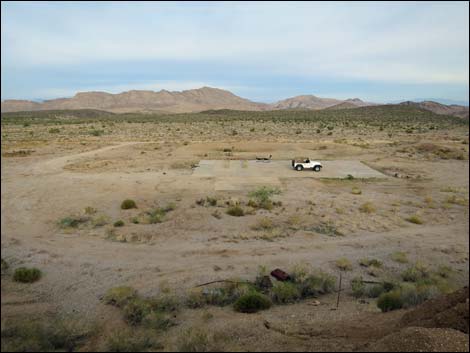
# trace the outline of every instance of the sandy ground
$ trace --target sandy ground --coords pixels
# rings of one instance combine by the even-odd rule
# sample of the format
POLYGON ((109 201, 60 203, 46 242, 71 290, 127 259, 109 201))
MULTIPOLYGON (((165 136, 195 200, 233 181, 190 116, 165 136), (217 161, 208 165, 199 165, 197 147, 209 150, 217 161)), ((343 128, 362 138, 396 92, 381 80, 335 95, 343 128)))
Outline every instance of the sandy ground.
MULTIPOLYGON (((86 145, 68 142, 30 143, 23 141, 2 144, 2 152, 28 148, 35 150, 31 155, 20 157, 2 156, 1 187, 1 225, 2 256, 13 268, 22 265, 39 267, 44 273, 44 278, 28 286, 16 284, 2 274, 2 314, 11 317, 26 312, 60 312, 77 314, 92 320, 110 320, 116 312, 100 303, 100 298, 108 288, 129 284, 145 295, 157 294, 163 285, 179 293, 206 281, 228 278, 253 279, 260 265, 288 269, 301 262, 337 275, 336 259, 345 257, 351 261, 353 270, 344 274, 346 288, 351 278, 358 275, 371 279, 365 269, 359 266, 358 260, 365 257, 380 259, 384 264, 384 277, 398 275, 407 265, 391 261, 390 255, 397 251, 406 252, 410 263, 419 260, 432 266, 449 265, 456 271, 455 281, 458 286, 468 283, 468 250, 469 242, 468 203, 468 160, 425 158, 398 151, 414 142, 407 138, 402 144, 380 139, 367 141, 367 148, 326 139, 322 141, 244 141, 241 136, 238 141, 183 142, 134 140, 111 142, 90 139, 86 145), (227 202, 248 201, 248 193, 260 185, 275 185, 283 192, 272 199, 283 203, 271 211, 259 210, 243 217, 233 217, 225 213, 227 202), (74 229, 62 229, 56 223, 64 217, 81 214, 86 207, 94 207, 107 224, 95 227, 87 225, 74 229), (305 171, 300 174, 287 168, 277 168, 296 155, 306 155, 325 162, 325 170, 319 173, 305 171), (133 224, 131 220, 145 210, 174 202, 176 208, 159 224, 133 224), (256 154, 274 154, 274 161, 259 168, 252 159, 256 154), (253 230, 253 226, 262 218, 269 218, 275 227, 268 231, 253 230), (198 206, 194 201, 208 196, 219 198, 218 207, 198 206), (317 231, 320 224, 331 224, 343 236, 329 236, 317 231), (127 198, 135 199, 138 209, 122 210, 119 204, 127 198), (195 167, 202 160, 216 160, 217 169, 195 167), (424 222, 420 225, 405 221, 410 215, 418 215, 424 222), (368 202, 374 206, 370 213, 361 211, 361 205, 368 202), (111 225, 117 220, 124 220, 124 227, 116 228, 111 225), (349 174, 373 179, 343 179, 349 174), (465 202, 448 201, 453 194, 458 199, 465 202), (361 194, 352 193, 353 188, 361 189, 361 194), (221 218, 212 216, 217 210, 221 218)), ((279 307, 251 316, 235 314, 229 309, 211 308, 215 319, 207 327, 223 329, 224 325, 232 325, 232 335, 239 334, 244 337, 234 349, 349 350, 355 348, 355 341, 343 335, 317 335, 298 336, 302 327, 333 327, 336 323, 370 315, 376 320, 381 320, 374 303, 360 304, 345 292, 340 311, 331 311, 336 296, 321 298, 322 308, 312 307, 305 303, 279 307), (291 336, 271 330, 262 331, 260 323, 266 320, 288 327, 297 333, 291 336)), ((201 312, 189 309, 184 315, 179 328, 199 324, 201 312)), ((443 134, 440 143, 456 145, 443 134)))

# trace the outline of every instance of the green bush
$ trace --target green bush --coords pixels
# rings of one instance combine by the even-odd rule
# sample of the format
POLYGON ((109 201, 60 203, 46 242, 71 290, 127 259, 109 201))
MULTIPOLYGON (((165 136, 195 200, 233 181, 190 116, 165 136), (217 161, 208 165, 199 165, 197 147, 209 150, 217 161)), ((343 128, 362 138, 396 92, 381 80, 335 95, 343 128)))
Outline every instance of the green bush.
POLYGON ((366 287, 365 294, 367 297, 372 298, 377 298, 385 292, 386 292, 386 289, 385 289, 383 284, 375 284, 368 287, 366 287))
POLYGON ((106 293, 103 299, 105 303, 121 308, 125 306, 129 302, 137 298, 137 291, 131 287, 125 286, 119 286, 121 287, 110 288, 106 293))
POLYGON ((114 227, 120 227, 124 226, 124 222, 121 220, 119 220, 114 223, 114 227))
POLYGON ((357 298, 363 297, 366 291, 366 287, 364 283, 363 282, 362 277, 356 277, 351 280, 351 286, 352 292, 354 297, 357 298))
POLYGON ((72 228, 76 228, 81 224, 88 222, 91 218, 84 216, 68 216, 70 217, 65 217, 58 221, 58 226, 63 229, 72 228))
POLYGON ((394 291, 386 293, 380 295, 377 302, 377 306, 381 309, 382 312, 386 312, 402 308, 404 303, 401 297, 401 294, 399 290, 394 290, 394 291))
POLYGON ((248 194, 249 197, 254 199, 256 201, 251 201, 251 205, 254 207, 270 210, 273 208, 274 204, 270 198, 275 195, 282 193, 278 188, 273 188, 264 186, 253 191, 248 194))
POLYGON ((149 303, 145 300, 137 298, 130 301, 124 306, 123 311, 125 321, 130 324, 134 326, 140 324, 147 315, 151 313, 151 309, 149 303))
POLYGON ((41 271, 40 270, 36 268, 32 268, 20 267, 15 270, 14 275, 13 277, 14 281, 24 283, 31 283, 36 281, 40 279, 42 275, 41 271))
POLYGON ((271 296, 274 303, 282 304, 293 303, 301 298, 301 292, 299 288, 293 283, 289 282, 276 282, 271 290, 271 296))
POLYGON ((142 321, 142 324, 146 327, 150 329, 162 331, 166 330, 175 325, 175 323, 173 322, 169 316, 159 312, 151 312, 144 317, 142 321))
POLYGON ((243 208, 237 205, 236 205, 229 207, 226 212, 228 214, 232 216, 239 217, 244 216, 245 214, 243 208))
POLYGON ((417 263, 413 266, 408 268, 402 273, 402 277, 404 281, 409 282, 416 282, 429 278, 430 274, 428 268, 421 263, 417 263))
POLYGON ((128 209, 137 208, 135 201, 130 199, 125 199, 121 204, 121 209, 128 209))
POLYGON ((235 303, 234 306, 235 311, 246 313, 254 313, 263 310, 269 309, 272 305, 270 298, 260 293, 256 292, 252 292, 241 296, 235 303))

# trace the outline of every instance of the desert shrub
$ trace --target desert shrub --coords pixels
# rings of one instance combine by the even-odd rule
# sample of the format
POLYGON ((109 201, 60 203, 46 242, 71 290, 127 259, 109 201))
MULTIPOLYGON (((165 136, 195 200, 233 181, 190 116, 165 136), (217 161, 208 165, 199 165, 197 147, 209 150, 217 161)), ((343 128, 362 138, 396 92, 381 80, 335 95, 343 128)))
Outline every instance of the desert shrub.
POLYGON ((359 262, 360 265, 364 267, 369 267, 371 266, 379 268, 382 267, 382 262, 376 259, 362 258, 359 262))
POLYGON ((468 204, 468 199, 464 198, 458 197, 455 195, 450 195, 446 200, 446 202, 450 204, 454 204, 462 206, 467 206, 468 204))
POLYGON ((35 282, 41 278, 42 274, 40 270, 36 268, 31 268, 22 267, 15 269, 13 277, 14 281, 24 283, 31 283, 35 282))
POLYGON ((380 295, 377 302, 377 306, 381 309, 382 312, 386 312, 398 309, 401 309, 403 306, 403 301, 399 290, 396 290, 380 295))
POLYGON ((402 283, 400 286, 389 292, 381 294, 377 302, 378 307, 384 312, 404 308, 409 308, 420 304, 427 300, 437 297, 441 292, 435 285, 418 285, 410 283, 402 283))
POLYGON ((61 219, 57 223, 59 227, 63 229, 72 228, 76 228, 81 224, 88 222, 90 219, 89 217, 77 216, 68 216, 70 217, 65 217, 61 219))
POLYGON ((152 348, 153 344, 152 340, 149 335, 142 333, 136 333, 132 330, 129 329, 125 330, 118 330, 114 332, 107 338, 106 345, 107 350, 111 352, 140 352, 145 351, 152 348))
POLYGON ((104 134, 104 130, 100 130, 94 129, 95 130, 91 130, 90 133, 89 131, 90 135, 95 136, 100 136, 104 134))
POLYGON ((216 198, 212 197, 206 197, 206 202, 211 206, 216 206, 218 201, 216 198))
POLYGON ((108 222, 108 217, 103 215, 99 215, 101 216, 94 217, 91 221, 92 226, 95 227, 100 227, 106 225, 108 222))
POLYGON ((21 352, 50 351, 74 351, 82 345, 91 332, 89 327, 79 324, 74 319, 62 320, 50 320, 42 319, 39 321, 33 320, 29 317, 19 320, 2 322, 1 344, 2 352, 21 352))
POLYGON ((266 217, 264 217, 257 221, 257 223, 251 226, 251 229, 259 231, 260 230, 270 230, 274 228, 274 225, 271 219, 266 217))
POLYGON ((452 268, 448 266, 444 265, 440 265, 436 271, 436 274, 443 278, 449 278, 452 274, 454 272, 452 268))
POLYGON ((222 217, 222 215, 220 211, 218 210, 216 210, 212 212, 211 215, 216 218, 219 219, 223 218, 222 217))
POLYGON ((339 258, 335 263, 338 268, 343 271, 351 271, 352 269, 352 265, 351 263, 348 259, 344 258, 339 258))
POLYGON ((300 265, 296 265, 290 273, 292 282, 296 285, 300 293, 302 298, 312 297, 332 292, 334 290, 336 282, 336 278, 324 272, 320 271, 312 271, 300 265))
POLYGON ((121 205, 121 209, 125 209, 124 210, 128 209, 137 208, 135 201, 130 199, 125 199, 127 200, 122 201, 121 205))
POLYGON ((180 336, 178 340, 177 351, 182 352, 204 352, 209 351, 210 344, 208 335, 200 329, 188 329, 183 332, 180 336))
POLYGON ((310 229, 320 234, 324 234, 325 235, 334 237, 337 236, 343 236, 344 234, 338 230, 336 226, 332 221, 327 221, 329 222, 322 222, 314 226, 310 229))
POLYGON ((234 304, 235 311, 246 313, 254 313, 259 311, 268 309, 271 307, 272 303, 269 297, 260 293, 254 292, 240 296, 234 304))
POLYGON ((88 215, 92 215, 97 213, 97 209, 93 208, 93 207, 88 206, 84 209, 84 213, 88 215))
POLYGON ((364 283, 363 282, 362 277, 356 277, 351 280, 351 287, 353 295, 355 298, 359 298, 365 295, 366 287, 364 283))
POLYGON ((60 129, 58 128, 51 128, 50 130, 49 128, 49 133, 53 134, 60 133, 60 129))
POLYGON ((104 296, 103 299, 105 303, 121 308, 125 306, 129 302, 137 298, 137 291, 131 287, 125 286, 122 286, 109 289, 104 296))
POLYGON ((8 270, 9 266, 8 262, 2 258, 1 259, 1 270, 2 272, 8 270))
POLYGON ((116 221, 113 225, 115 226, 113 227, 120 227, 124 226, 124 222, 121 220, 116 221))
POLYGON ((356 186, 352 188, 351 193, 355 195, 360 195, 362 194, 362 190, 358 187, 356 187, 356 186))
POLYGON ((391 259, 396 262, 401 263, 407 263, 408 261, 408 259, 406 253, 398 251, 391 254, 391 259))
POLYGON ((271 290, 271 296, 274 303, 282 304, 293 303, 301 298, 301 293, 298 287, 294 283, 288 282, 276 282, 273 286, 271 290))
POLYGON ((136 298, 129 301, 123 308, 123 312, 125 321, 130 324, 134 326, 140 324, 145 317, 151 312, 151 308, 148 301, 138 298, 136 298))
POLYGON ((157 297, 156 297, 149 299, 149 304, 152 310, 163 312, 174 312, 178 310, 180 308, 181 304, 179 300, 174 296, 167 294, 157 297))
POLYGON ((384 284, 372 284, 374 285, 367 286, 365 290, 365 295, 370 298, 377 298, 385 292, 387 292, 386 288, 385 288, 384 284))
POLYGON ((148 314, 143 318, 142 322, 143 326, 148 328, 151 329, 162 331, 166 330, 175 325, 173 321, 169 316, 162 313, 153 311, 148 314))
POLYGON ((423 222, 419 216, 418 215, 415 215, 411 216, 407 218, 406 217, 406 221, 411 222, 409 223, 419 224, 423 224, 423 222))
POLYGON ((360 206, 359 210, 364 213, 372 213, 376 211, 376 207, 370 202, 366 202, 360 206))
POLYGON ((407 282, 416 282, 429 278, 430 274, 428 268, 422 264, 420 263, 416 263, 415 265, 408 268, 401 275, 403 280, 407 282))
POLYGON ((232 216, 239 217, 244 216, 245 214, 244 209, 237 205, 232 205, 234 206, 230 206, 227 210, 226 213, 232 216))
POLYGON ((270 210, 273 208, 273 203, 271 199, 270 198, 275 195, 279 194, 282 192, 277 188, 275 188, 263 186, 253 191, 248 194, 249 197, 255 200, 256 201, 252 204, 257 206, 256 207, 265 209, 270 210))

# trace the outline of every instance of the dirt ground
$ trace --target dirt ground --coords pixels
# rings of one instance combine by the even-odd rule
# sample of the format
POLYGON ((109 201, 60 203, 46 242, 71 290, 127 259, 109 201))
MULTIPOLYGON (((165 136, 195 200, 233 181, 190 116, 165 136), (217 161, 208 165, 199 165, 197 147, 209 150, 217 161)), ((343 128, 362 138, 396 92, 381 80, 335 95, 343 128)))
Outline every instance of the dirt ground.
MULTIPOLYGON (((260 267, 289 269, 296 264, 304 263, 338 276, 337 259, 347 258, 353 269, 343 273, 344 292, 339 309, 335 311, 336 293, 320 298, 321 305, 313 306, 306 302, 273 308, 254 315, 234 313, 231 308, 187 309, 178 316, 178 326, 168 331, 162 339, 165 349, 175 349, 175 338, 186 327, 201 327, 215 335, 225 333, 222 348, 226 350, 350 351, 358 348, 370 339, 383 337, 385 329, 396 324, 403 314, 402 310, 386 315, 379 312, 373 299, 362 303, 351 296, 349 281, 360 274, 367 280, 375 280, 359 262, 363 257, 376 258, 383 262, 381 277, 390 279, 418 260, 432 267, 450 266, 454 272, 452 284, 456 289, 468 284, 469 230, 468 213, 469 159, 443 159, 422 145, 431 144, 462 150, 468 157, 468 130, 444 131, 387 137, 386 133, 368 136, 352 130, 339 137, 277 139, 273 136, 261 135, 254 138, 200 135, 205 126, 178 133, 149 136, 147 126, 116 127, 105 137, 55 137, 28 138, 30 130, 15 126, 2 126, 1 211, 1 231, 2 257, 13 269, 20 266, 33 266, 41 269, 43 276, 40 281, 26 285, 12 282, 10 270, 2 274, 2 319, 27 314, 62 313, 119 327, 118 312, 100 301, 107 289, 121 285, 133 286, 141 295, 154 295, 167 286, 175 293, 184 293, 199 283, 228 278, 253 279, 260 267), (349 168, 335 176, 326 169, 314 175, 307 171, 289 177, 290 170, 249 176, 243 175, 256 168, 251 161, 256 155, 270 155, 278 163, 300 155, 333 164, 363 165, 382 178, 347 177, 349 168), (263 185, 276 186, 282 191, 272 199, 280 204, 271 210, 251 210, 243 218, 226 215, 228 204, 249 201, 248 193, 263 185), (224 164, 237 163, 239 176, 226 172, 216 175, 203 174, 196 167, 201 160, 217 160, 223 170, 224 164), (162 222, 153 224, 133 223, 146 209, 174 204, 174 210, 166 214, 162 222), (57 222, 66 217, 82 215, 87 207, 93 209, 92 221, 74 228, 62 228, 57 222), (124 199, 134 199, 138 208, 127 210, 119 208, 124 199), (206 197, 218 198, 217 206, 200 205, 195 202, 206 197), (394 262, 392 253, 405 252, 409 264, 394 262), (257 222, 267 218, 273 224, 268 230, 257 229, 257 222), (406 221, 411 216, 419 217, 421 225, 406 221), (123 227, 112 226, 118 220, 125 222, 123 227), (326 224, 334 234, 321 231, 326 224)), ((73 131, 77 127, 64 125, 61 129, 73 131)), ((47 127, 34 127, 35 132, 47 131, 47 127)))

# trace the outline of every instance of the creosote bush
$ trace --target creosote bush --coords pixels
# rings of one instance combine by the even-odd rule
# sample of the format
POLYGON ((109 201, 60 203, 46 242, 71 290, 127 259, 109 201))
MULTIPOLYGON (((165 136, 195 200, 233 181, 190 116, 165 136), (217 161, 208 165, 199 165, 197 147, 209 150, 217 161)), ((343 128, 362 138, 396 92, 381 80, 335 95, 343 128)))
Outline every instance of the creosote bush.
POLYGON ((103 299, 105 303, 121 308, 125 306, 129 302, 137 297, 137 291, 131 287, 125 286, 119 286, 121 287, 110 288, 106 293, 103 299))
POLYGON ((226 213, 232 216, 239 217, 241 217, 245 215, 244 209, 237 205, 233 205, 235 206, 231 206, 227 209, 226 213))
POLYGON ((239 312, 248 313, 254 313, 259 311, 268 309, 271 307, 272 303, 269 297, 260 293, 256 292, 252 292, 241 296, 234 304, 234 310, 239 312))
POLYGON ((32 283, 40 279, 42 275, 41 271, 40 270, 36 268, 32 268, 21 267, 19 268, 15 269, 13 277, 14 281, 24 283, 32 283))
POLYGON ((137 208, 135 201, 130 199, 125 199, 121 204, 121 209, 127 210, 128 209, 137 208))

